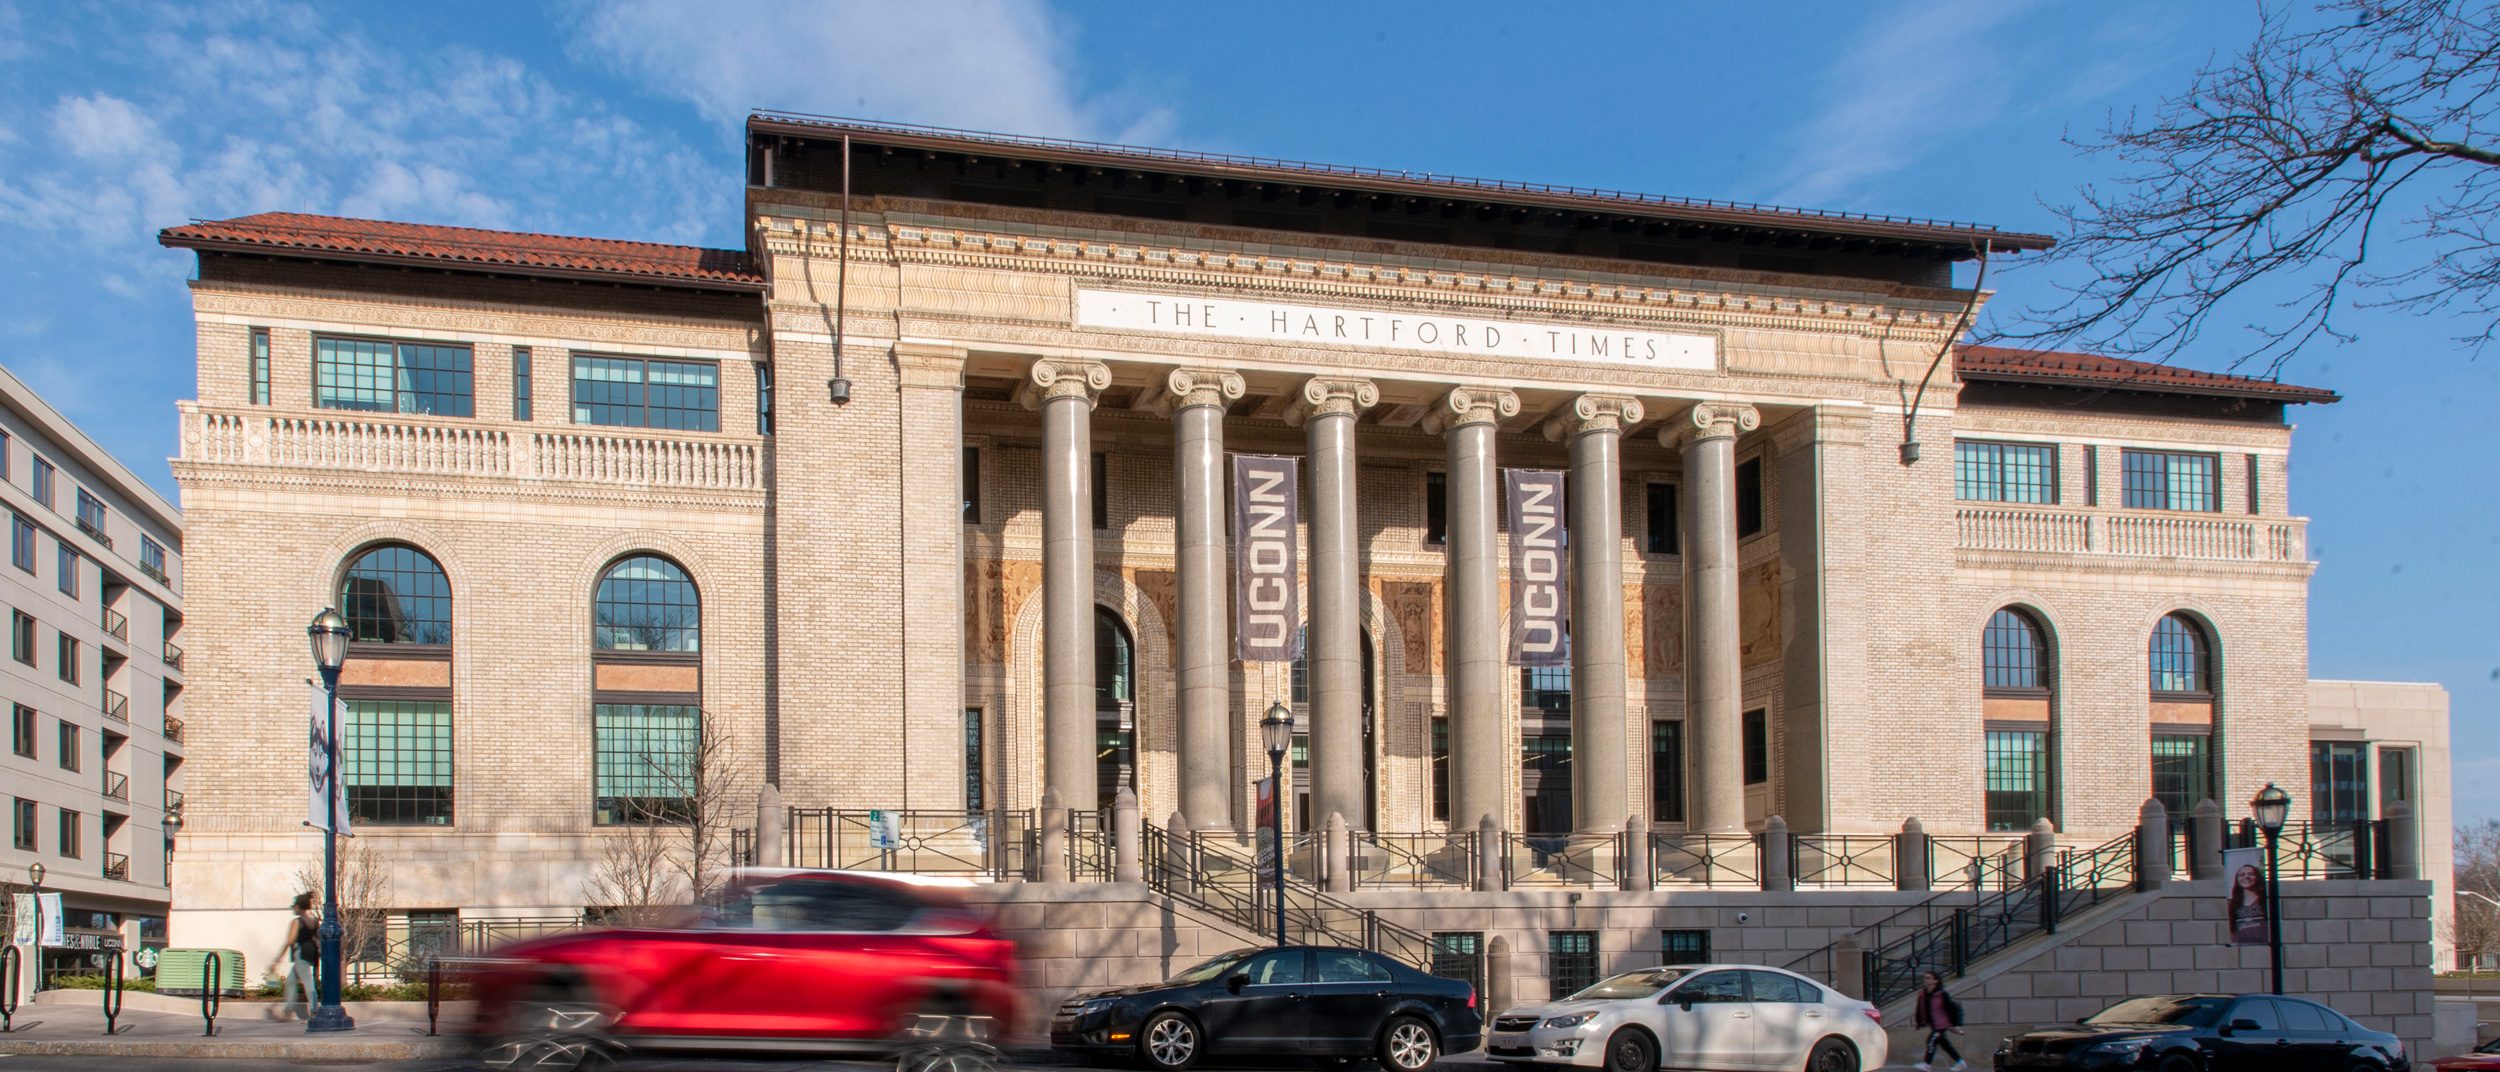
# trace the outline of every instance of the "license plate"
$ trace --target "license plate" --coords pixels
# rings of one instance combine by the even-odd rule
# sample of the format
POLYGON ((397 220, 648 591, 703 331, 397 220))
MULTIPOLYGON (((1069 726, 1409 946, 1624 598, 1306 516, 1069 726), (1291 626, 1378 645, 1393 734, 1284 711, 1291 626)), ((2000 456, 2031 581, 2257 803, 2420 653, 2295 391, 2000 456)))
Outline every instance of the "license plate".
POLYGON ((1512 1032, 1497 1032, 1491 1035, 1490 1045, 1509 1048, 1528 1046, 1528 1039, 1526 1033, 1512 1032))

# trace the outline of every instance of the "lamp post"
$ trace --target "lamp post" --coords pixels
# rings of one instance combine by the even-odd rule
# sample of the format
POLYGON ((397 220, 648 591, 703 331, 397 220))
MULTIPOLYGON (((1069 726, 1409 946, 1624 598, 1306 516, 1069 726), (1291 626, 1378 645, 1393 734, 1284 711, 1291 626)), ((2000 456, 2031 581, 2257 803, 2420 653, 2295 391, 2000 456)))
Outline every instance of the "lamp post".
POLYGON ((2287 817, 2292 800, 2288 793, 2270 781, 2250 803, 2255 822, 2264 831, 2267 842, 2267 910, 2272 969, 2272 993, 2279 996, 2284 992, 2283 951, 2277 845, 2280 831, 2287 817))
POLYGON ((328 703, 325 732, 326 775, 322 789, 327 819, 324 832, 323 918, 319 929, 320 959, 317 1004, 306 1026, 307 1033, 333 1033, 353 1030, 354 1024, 341 1005, 341 927, 337 890, 337 779, 341 777, 337 693, 338 680, 346 657, 350 634, 345 620, 335 608, 326 608, 313 619, 307 630, 312 653, 324 684, 328 703))
POLYGON ((1272 704, 1259 724, 1263 743, 1271 760, 1270 811, 1273 857, 1273 885, 1276 898, 1276 939, 1279 947, 1288 943, 1285 902, 1285 845, 1282 834, 1282 813, 1284 805, 1284 789, 1281 778, 1284 758, 1291 744, 1293 720, 1290 709, 1281 701, 1272 704))

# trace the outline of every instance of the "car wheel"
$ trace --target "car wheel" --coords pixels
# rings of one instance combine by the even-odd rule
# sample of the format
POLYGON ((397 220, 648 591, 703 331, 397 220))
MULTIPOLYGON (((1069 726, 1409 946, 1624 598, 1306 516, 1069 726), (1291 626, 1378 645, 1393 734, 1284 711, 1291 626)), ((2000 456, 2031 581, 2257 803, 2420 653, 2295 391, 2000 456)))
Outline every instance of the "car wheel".
POLYGON ((1618 1030, 1607 1040, 1604 1061, 1605 1072, 1656 1072, 1658 1060, 1656 1043, 1647 1033, 1636 1028, 1627 1027, 1618 1030))
POLYGON ((1192 1066, 1202 1054, 1205 1042, 1201 1029, 1195 1021, 1177 1012, 1165 1011, 1150 1017, 1137 1033, 1139 1055, 1148 1068, 1168 1072, 1179 1072, 1192 1066))
POLYGON ((2199 1063, 2192 1057, 2186 1054, 2174 1052, 2163 1056, 2156 1067, 2158 1072, 2201 1072, 2199 1063))
POLYGON ((1431 1029, 1421 1021, 1410 1017, 1400 1017, 1390 1021, 1381 1034, 1378 1059, 1384 1072, 1422 1072, 1433 1064, 1439 1055, 1438 1042, 1431 1029))
POLYGON ((504 1033, 481 1055, 483 1065, 515 1072, 580 1072, 612 1066, 622 1047, 608 1036, 607 1029, 614 1021, 613 1010, 584 999, 578 988, 548 984, 515 1005, 506 1020, 504 1033))
POLYGON ((1837 1038, 1827 1038, 1818 1043, 1811 1052, 1806 1065, 1808 1072, 1860 1072, 1860 1063, 1856 1051, 1848 1042, 1837 1038))

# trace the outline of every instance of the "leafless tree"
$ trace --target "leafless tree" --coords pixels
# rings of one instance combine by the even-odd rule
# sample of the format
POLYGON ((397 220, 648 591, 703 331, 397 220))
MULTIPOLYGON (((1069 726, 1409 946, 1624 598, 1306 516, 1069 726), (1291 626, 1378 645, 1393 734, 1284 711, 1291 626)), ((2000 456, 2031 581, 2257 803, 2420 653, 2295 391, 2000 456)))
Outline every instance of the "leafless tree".
POLYGON ((2070 234, 2044 263, 2065 265, 2079 280, 2063 285, 2064 299, 2005 316, 1987 334, 1988 339, 2166 357, 2193 343, 2222 310, 2245 310, 2261 343, 2233 364, 2261 363, 2270 375, 2292 354, 2319 338, 2350 339, 2334 319, 2359 287, 2373 291, 2366 305, 2455 314, 2465 343, 2478 350, 2500 334, 2500 61, 2500 4, 2490 0, 2333 0, 2300 17, 2280 6, 2261 11, 2257 39, 2243 51, 2214 60, 2146 119, 2129 112, 2077 147, 2121 161, 2123 174, 2107 188, 2085 186, 2074 204, 2054 206, 2070 234), (2402 239, 2421 246, 2428 258, 2385 269, 2387 246, 2402 239))
MULTIPOLYGON (((386 958, 388 915, 394 899, 391 871, 379 848, 372 843, 372 834, 338 839, 337 863, 342 959, 346 976, 353 980, 357 964, 386 958)), ((323 867, 317 862, 304 865, 297 874, 298 887, 313 894, 317 910, 324 902, 323 867)))
POLYGON ((606 921, 621 926, 650 926, 664 921, 684 906, 715 900, 733 869, 731 842, 742 790, 750 790, 746 759, 733 735, 709 711, 697 713, 691 735, 680 748, 648 750, 641 758, 645 773, 641 783, 653 792, 612 798, 610 824, 603 832, 602 853, 585 883, 586 901, 604 911, 606 921))
POLYGON ((2454 836, 2453 876, 2458 895, 2454 897, 2447 928, 2449 938, 2457 952, 2471 958, 2500 952, 2500 908, 2483 898, 2500 899, 2500 821, 2487 820, 2483 823, 2461 826, 2454 836), (2482 897, 2466 895, 2468 891, 2482 897))

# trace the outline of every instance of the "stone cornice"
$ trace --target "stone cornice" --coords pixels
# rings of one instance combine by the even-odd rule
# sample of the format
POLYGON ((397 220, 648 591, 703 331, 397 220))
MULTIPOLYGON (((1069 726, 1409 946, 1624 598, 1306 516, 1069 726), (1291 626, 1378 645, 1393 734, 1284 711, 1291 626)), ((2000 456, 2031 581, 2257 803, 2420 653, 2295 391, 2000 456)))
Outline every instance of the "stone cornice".
POLYGON ((895 343, 892 351, 902 386, 911 387, 960 390, 962 386, 962 370, 969 354, 964 347, 935 343, 907 341, 895 343))
POLYGON ((1102 391, 1111 385, 1112 375, 1107 365, 1100 362, 1063 359, 1045 359, 1032 363, 1026 383, 1019 386, 1018 399, 1027 409, 1039 409, 1049 400, 1066 397, 1080 397, 1091 408, 1102 391))
POLYGON ((1244 396, 1247 383, 1240 374, 1231 370, 1184 367, 1170 370, 1155 386, 1155 395, 1142 407, 1167 418, 1184 409, 1200 406, 1225 407, 1244 396))
POLYGON ((1686 410, 1681 419, 1671 420, 1659 433, 1660 444, 1673 450, 1692 442, 1712 438, 1732 438, 1755 430, 1760 424, 1760 411, 1750 404, 1727 402, 1702 402, 1686 410))
POLYGON ((2085 552, 2012 551, 1957 548, 1955 555, 1956 568, 2020 573, 2042 571, 2077 574, 2174 579, 2184 577, 2236 580, 2258 580, 2305 585, 2318 564, 2306 561, 2286 562, 2112 554, 2085 552))
POLYGON ((768 494, 766 490, 656 488, 648 485, 607 484, 494 477, 464 477, 429 474, 418 480, 401 473, 369 474, 339 470, 175 460, 170 465, 179 485, 187 488, 222 487, 240 490, 331 496, 359 495, 452 502, 499 501, 609 510, 642 509, 684 513, 707 512, 762 518, 768 494))
POLYGON ((1287 425, 1299 427, 1312 417, 1333 414, 1355 415, 1377 404, 1379 396, 1377 385, 1369 379, 1333 377, 1314 377, 1305 381, 1297 390, 1283 417, 1287 425))
POLYGON ((1562 442, 1586 433, 1604 431, 1618 433, 1641 422, 1646 414, 1642 403, 1632 396, 1597 393, 1579 395, 1543 423, 1543 433, 1549 441, 1562 442))
POLYGON ((1470 424, 1493 424, 1518 414, 1521 404, 1520 397, 1516 392, 1500 388, 1461 387, 1454 389, 1432 404, 1423 421, 1425 431, 1432 434, 1440 434, 1450 429, 1470 424))

